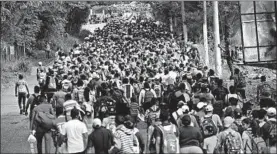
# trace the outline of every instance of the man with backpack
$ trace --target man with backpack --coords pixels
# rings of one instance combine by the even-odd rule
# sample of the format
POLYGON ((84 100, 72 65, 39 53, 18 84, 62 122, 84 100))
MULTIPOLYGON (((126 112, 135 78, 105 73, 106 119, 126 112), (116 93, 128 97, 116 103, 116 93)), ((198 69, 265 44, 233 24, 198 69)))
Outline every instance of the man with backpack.
POLYGON ((45 152, 46 154, 50 154, 51 150, 51 130, 54 126, 54 122, 55 118, 51 104, 48 103, 45 96, 41 94, 39 102, 41 102, 40 104, 33 109, 31 127, 31 133, 36 136, 37 142, 37 146, 38 154, 42 154, 42 142, 44 136, 45 144, 45 152))
POLYGON ((224 100, 226 95, 229 93, 227 88, 223 87, 223 80, 221 79, 219 79, 217 85, 218 85, 216 89, 212 91, 212 93, 215 97, 216 101, 216 103, 220 103, 223 107, 223 108, 227 106, 228 105, 224 105, 224 100))
POLYGON ((215 149, 216 149, 217 152, 221 154, 221 153, 226 154, 234 153, 236 154, 243 153, 243 144, 242 139, 240 134, 231 128, 232 123, 233 125, 234 120, 232 117, 226 116, 223 121, 224 125, 224 131, 220 132, 217 137, 217 141, 218 141, 215 149))
POLYGON ((277 129, 276 125, 277 127, 276 114, 276 108, 275 108, 272 107, 267 110, 267 114, 268 118, 266 123, 261 127, 261 131, 263 139, 266 141, 267 145, 267 146, 271 147, 269 146, 275 146, 277 143, 277 129))
POLYGON ((153 84, 153 88, 158 99, 159 100, 161 101, 162 100, 163 92, 164 91, 163 86, 160 82, 160 78, 157 78, 156 76, 154 83, 153 84))
POLYGON ((266 81, 266 77, 265 76, 261 76, 261 82, 262 83, 258 84, 257 89, 257 100, 259 101, 261 98, 270 96, 271 94, 271 84, 266 81))
POLYGON ((28 113, 28 109, 30 104, 30 110, 29 114, 30 113, 29 115, 30 123, 32 119, 33 109, 40 104, 39 99, 40 87, 36 86, 34 88, 34 94, 33 94, 28 98, 26 106, 25 114, 27 117, 28 113))
POLYGON ((176 126, 173 124, 169 122, 169 112, 167 111, 165 111, 160 114, 161 125, 157 125, 155 128, 153 133, 150 139, 150 143, 149 148, 150 151, 155 151, 156 154, 176 153, 179 153, 179 132, 176 126))
POLYGON ((27 82, 23 79, 23 75, 21 74, 19 74, 19 79, 16 83, 15 88, 15 96, 18 97, 18 103, 20 110, 20 114, 23 114, 23 111, 25 111, 25 106, 26 98, 30 97, 29 96, 29 91, 27 82), (22 103, 23 105, 23 110, 22 107, 22 103))
POLYGON ((57 107, 62 107, 63 109, 63 104, 65 101, 65 95, 67 94, 63 88, 62 88, 60 89, 58 90, 60 91, 55 92, 51 100, 51 103, 54 109, 55 111, 57 107))
POLYGON ((244 100, 245 99, 246 99, 245 91, 246 83, 246 79, 242 72, 239 72, 241 71, 237 68, 235 69, 234 70, 234 85, 237 93, 238 91, 244 100))
POLYGON ((209 137, 215 135, 223 129, 223 126, 220 118, 217 114, 213 114, 213 110, 214 110, 212 105, 207 105, 205 109, 205 116, 200 119, 201 127, 204 134, 204 138, 209 137), (207 126, 211 126, 213 130, 212 134, 206 134, 206 128, 207 126))
POLYGON ((49 69, 49 75, 47 75, 46 80, 45 88, 44 88, 43 92, 46 92, 47 96, 47 101, 50 102, 50 101, 57 89, 58 81, 56 77, 55 76, 54 70, 53 69, 49 69))
POLYGON ((145 111, 151 107, 151 102, 153 98, 156 98, 156 94, 154 90, 150 88, 150 86, 148 82, 145 82, 144 85, 144 89, 142 89, 139 95, 139 104, 142 108, 143 106, 144 111, 145 111))
POLYGON ((73 91, 73 95, 74 99, 75 100, 80 104, 81 104, 85 101, 84 98, 84 89, 83 84, 84 84, 82 80, 78 79, 77 86, 73 91))

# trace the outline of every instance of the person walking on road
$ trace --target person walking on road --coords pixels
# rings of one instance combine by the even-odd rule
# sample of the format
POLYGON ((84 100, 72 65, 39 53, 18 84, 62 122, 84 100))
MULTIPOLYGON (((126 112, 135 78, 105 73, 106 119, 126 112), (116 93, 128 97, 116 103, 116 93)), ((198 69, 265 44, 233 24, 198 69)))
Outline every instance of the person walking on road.
POLYGON ((39 99, 40 88, 39 86, 35 86, 34 89, 34 94, 33 94, 28 98, 26 106, 25 115, 27 116, 28 114, 28 110, 30 104, 30 110, 29 114, 30 112, 29 116, 30 120, 31 121, 33 109, 40 104, 39 99))
POLYGON ((30 97, 29 96, 29 91, 27 82, 23 79, 23 75, 21 74, 19 74, 19 79, 16 83, 15 88, 15 96, 18 97, 18 103, 20 110, 20 114, 23 114, 23 111, 25 111, 25 106, 26 98, 30 97), (22 105, 23 103, 23 107, 22 109, 22 105))
POLYGON ((52 114, 52 118, 53 120, 54 118, 52 105, 47 102, 46 96, 42 95, 39 100, 41 103, 33 109, 31 127, 31 133, 36 136, 37 142, 37 146, 38 154, 42 154, 42 141, 44 136, 45 144, 45 152, 46 154, 50 154, 51 152, 51 130, 53 125, 49 125, 43 122, 41 121, 45 120, 50 121, 48 120, 52 120, 45 117, 50 117, 52 114), (44 117, 43 120, 39 119, 43 117, 44 117))
POLYGON ((109 149, 111 149, 114 144, 113 139, 114 141, 112 132, 107 129, 103 127, 101 127, 101 120, 97 118, 93 120, 93 125, 94 131, 89 135, 88 140, 88 146, 86 150, 88 154, 93 146, 95 149, 95 153, 100 154, 109 154, 109 149))
POLYGON ((71 110, 71 114, 72 120, 71 120, 64 124, 62 135, 66 136, 67 138, 67 149, 68 153, 77 154, 85 154, 85 150, 87 146, 88 136, 88 132, 87 128, 85 124, 79 120, 79 113, 80 111, 75 107, 71 110))

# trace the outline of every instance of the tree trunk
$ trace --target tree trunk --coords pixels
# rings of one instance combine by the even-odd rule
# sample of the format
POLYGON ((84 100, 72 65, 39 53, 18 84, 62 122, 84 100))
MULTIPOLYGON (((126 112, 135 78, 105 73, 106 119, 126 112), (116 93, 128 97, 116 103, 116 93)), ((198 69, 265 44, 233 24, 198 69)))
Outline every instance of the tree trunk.
POLYGON ((173 17, 171 17, 169 18, 170 22, 170 27, 171 37, 173 37, 172 33, 173 35, 173 17))
POLYGON ((185 22, 185 12, 184 5, 184 1, 181 1, 181 7, 182 21, 183 31, 184 41, 186 44, 188 39, 187 36, 187 28, 185 22))
POLYGON ((221 54, 220 48, 218 46, 220 43, 219 25, 218 8, 218 1, 213 1, 213 8, 214 12, 213 13, 214 29, 214 36, 215 42, 214 46, 215 48, 215 52, 216 56, 215 54, 216 59, 215 66, 215 70, 218 77, 220 78, 222 77, 221 54))
POLYGON ((204 16, 203 31, 204 42, 205 56, 205 65, 209 67, 209 55, 208 40, 207 25, 207 14, 206 1, 203 2, 204 16))

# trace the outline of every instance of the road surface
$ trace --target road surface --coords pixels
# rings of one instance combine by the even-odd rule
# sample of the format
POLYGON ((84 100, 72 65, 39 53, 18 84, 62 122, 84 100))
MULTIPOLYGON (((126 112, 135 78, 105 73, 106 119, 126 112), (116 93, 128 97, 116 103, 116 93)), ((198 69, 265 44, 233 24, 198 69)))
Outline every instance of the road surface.
MULTIPOLYGON (((14 86, 13 86, 6 89, 2 89, 1 96, 1 153, 30 153, 29 142, 28 144, 27 139, 29 135, 29 121, 28 116, 22 115, 19 114, 19 108, 17 102, 17 97, 15 97, 14 86)), ((36 76, 36 69, 37 68, 33 67, 29 76, 25 77, 25 79, 27 82, 29 87, 30 93, 31 95, 34 91, 32 90, 37 83, 36 76)), ((53 154, 54 152, 54 147, 53 149, 53 154)))

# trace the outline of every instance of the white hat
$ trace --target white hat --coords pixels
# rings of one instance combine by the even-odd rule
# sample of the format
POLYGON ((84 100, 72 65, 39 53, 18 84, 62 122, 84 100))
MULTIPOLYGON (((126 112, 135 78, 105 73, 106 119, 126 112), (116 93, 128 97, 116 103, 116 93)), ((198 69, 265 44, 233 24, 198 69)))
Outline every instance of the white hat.
POLYGON ((100 123, 102 123, 100 119, 99 118, 95 118, 93 121, 93 127, 99 127, 103 124, 100 123))
POLYGON ((214 109, 212 105, 207 105, 206 108, 205 108, 207 112, 210 112, 214 110, 212 109, 214 109))
POLYGON ((225 117, 223 121, 224 125, 224 127, 230 127, 231 125, 234 121, 234 119, 232 117, 228 116, 226 117, 225 117))
POLYGON ((42 62, 38 62, 39 65, 42 65, 42 62))
POLYGON ((268 107, 267 114, 269 116, 275 116, 276 114, 276 109, 272 107, 270 107, 269 109, 268 107))
POLYGON ((207 104, 203 102, 199 102, 197 105, 198 110, 199 109, 202 109, 203 107, 207 105, 207 104))

